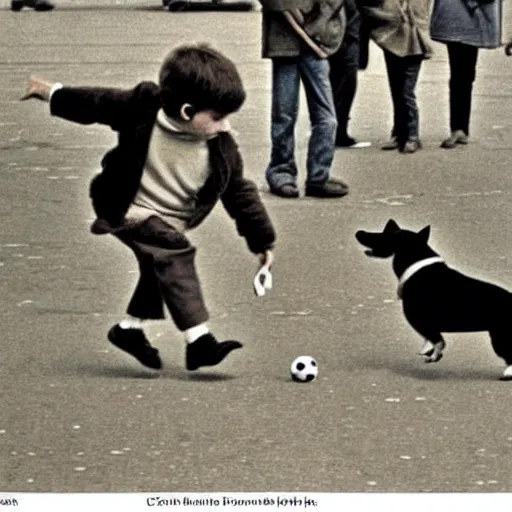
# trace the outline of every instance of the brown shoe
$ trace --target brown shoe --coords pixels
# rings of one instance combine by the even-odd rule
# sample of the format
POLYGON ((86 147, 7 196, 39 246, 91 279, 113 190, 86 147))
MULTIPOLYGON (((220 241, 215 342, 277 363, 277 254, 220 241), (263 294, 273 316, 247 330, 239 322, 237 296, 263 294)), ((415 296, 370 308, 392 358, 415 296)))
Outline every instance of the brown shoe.
POLYGON ((285 184, 279 187, 270 187, 270 193, 277 196, 284 198, 299 198, 299 190, 295 184, 285 184))
POLYGON ((340 180, 334 178, 330 178, 327 182, 321 185, 306 185, 305 195, 309 197, 324 198, 337 198, 345 196, 349 193, 349 188, 347 184, 340 180))

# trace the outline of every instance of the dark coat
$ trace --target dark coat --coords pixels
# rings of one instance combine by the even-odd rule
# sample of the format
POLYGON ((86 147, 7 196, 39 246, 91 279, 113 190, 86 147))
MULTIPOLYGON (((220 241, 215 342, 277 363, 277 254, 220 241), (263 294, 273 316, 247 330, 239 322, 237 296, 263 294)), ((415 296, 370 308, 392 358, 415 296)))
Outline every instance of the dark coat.
MULTIPOLYGON (((91 227, 93 233, 100 234, 113 232, 123 224, 125 215, 135 196, 142 176, 152 132, 161 103, 159 86, 151 82, 143 82, 129 90, 87 87, 65 87, 56 91, 51 98, 50 108, 53 115, 82 124, 98 123, 108 125, 118 133, 118 144, 105 155, 101 162, 102 170, 91 182, 90 195, 97 218, 91 227)), ((275 231, 254 183, 243 177, 243 163, 235 141, 229 133, 222 133, 208 141, 210 163, 212 171, 204 186, 198 193, 196 210, 190 223, 189 228, 197 227, 211 211, 219 199, 230 216, 235 220, 238 233, 245 238, 252 253, 260 253, 272 247, 275 240, 275 231)))

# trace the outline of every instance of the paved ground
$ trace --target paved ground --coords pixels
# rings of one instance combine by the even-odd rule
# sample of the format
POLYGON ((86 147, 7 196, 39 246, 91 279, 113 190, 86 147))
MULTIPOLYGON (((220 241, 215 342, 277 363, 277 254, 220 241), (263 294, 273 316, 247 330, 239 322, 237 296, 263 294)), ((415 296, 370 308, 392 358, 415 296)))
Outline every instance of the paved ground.
MULTIPOLYGON (((447 63, 444 48, 438 46, 435 59, 425 64, 418 92, 425 150, 409 157, 376 149, 390 129, 390 101, 380 52, 372 47, 370 68, 360 75, 360 87, 351 125, 355 136, 375 143, 369 150, 338 152, 334 173, 350 182, 351 194, 340 201, 280 200, 267 194, 262 176, 268 154, 269 64, 259 58, 260 13, 165 13, 155 2, 58 2, 54 13, 9 12, 7 0, 0 0, 0 216, 0 346, 0 489, 15 491, 512 491, 512 433, 508 413, 512 383, 498 382, 503 363, 493 354, 485 334, 451 335, 445 359, 437 365, 425 365, 416 354, 421 342, 402 317, 389 262, 367 260, 353 236, 357 228, 378 229, 391 217, 414 230, 432 224, 432 244, 456 267, 512 288, 511 236, 512 64, 500 51, 482 53, 475 93, 473 141, 468 147, 445 152, 437 146, 447 132, 447 63), (150 335, 162 353, 167 367, 157 379, 106 343, 105 332, 122 314, 137 274, 131 255, 109 238, 90 236, 87 187, 102 154, 114 142, 114 134, 97 126, 79 127, 50 117, 43 103, 18 101, 30 72, 69 84, 130 85, 143 78, 155 78, 161 58, 172 45, 190 40, 208 40, 237 60, 248 90, 247 106, 233 121, 246 159, 248 175, 258 182, 279 232, 274 291, 262 300, 252 296, 251 281, 257 266, 221 208, 190 237, 200 246, 198 262, 212 316, 211 326, 219 337, 237 336, 247 345, 217 369, 189 375, 183 370, 183 342, 171 324, 151 326, 150 335), (307 386, 289 382, 288 368, 294 356, 310 353, 320 361, 320 380, 307 386)), ((307 114, 303 108, 298 133, 301 160, 305 157, 307 114)))

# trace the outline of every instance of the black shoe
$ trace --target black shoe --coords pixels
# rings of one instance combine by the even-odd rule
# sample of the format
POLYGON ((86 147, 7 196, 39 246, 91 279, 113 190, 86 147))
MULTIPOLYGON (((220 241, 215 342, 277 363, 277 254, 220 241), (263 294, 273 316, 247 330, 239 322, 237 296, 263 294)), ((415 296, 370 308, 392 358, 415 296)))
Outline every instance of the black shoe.
POLYGON ((197 369, 202 366, 213 366, 219 364, 230 352, 243 346, 240 342, 232 340, 220 342, 210 333, 203 335, 192 343, 187 343, 186 354, 186 366, 187 370, 192 371, 197 369))
POLYGON ((345 148, 349 147, 354 146, 357 142, 354 138, 347 135, 345 136, 336 138, 335 145, 338 147, 345 147, 345 148))
POLYGON ((270 187, 270 192, 274 195, 285 198, 299 198, 299 190, 295 184, 285 184, 279 187, 270 187))
POLYGON ((107 337, 112 344, 136 358, 142 364, 153 369, 162 369, 162 362, 158 354, 158 350, 151 346, 141 329, 133 328, 123 329, 117 323, 109 331, 107 337))
POLYGON ((331 178, 325 184, 321 185, 307 185, 306 188, 305 195, 310 197, 325 198, 335 198, 342 197, 348 194, 349 190, 348 185, 340 180, 335 179, 331 178))

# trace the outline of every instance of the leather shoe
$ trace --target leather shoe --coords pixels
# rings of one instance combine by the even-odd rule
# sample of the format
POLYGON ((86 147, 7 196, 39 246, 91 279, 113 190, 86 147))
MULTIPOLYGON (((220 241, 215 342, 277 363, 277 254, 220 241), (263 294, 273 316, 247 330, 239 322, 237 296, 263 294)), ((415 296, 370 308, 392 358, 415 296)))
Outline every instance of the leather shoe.
POLYGON ((381 145, 381 149, 387 151, 398 149, 399 149, 399 144, 397 138, 393 135, 389 140, 381 145))
POLYGON ((136 358, 143 365, 153 369, 158 370, 162 368, 162 362, 157 349, 151 346, 142 329, 132 328, 123 329, 117 323, 108 331, 108 340, 115 346, 136 358))
POLYGON ((468 137, 466 133, 462 130, 456 130, 451 133, 451 135, 441 143, 440 147, 446 149, 450 149, 454 148, 458 144, 464 144, 462 145, 468 144, 468 137))
POLYGON ((242 344, 235 340, 231 340, 220 342, 210 333, 206 333, 192 343, 187 343, 186 354, 186 366, 187 370, 192 371, 196 370, 200 367, 205 366, 214 366, 220 363, 232 351, 236 349, 242 348, 242 344))
POLYGON ((400 150, 401 153, 411 154, 422 148, 422 145, 419 139, 411 139, 409 141, 408 139, 400 150))
POLYGON ((295 184, 285 184, 279 187, 270 187, 270 192, 274 195, 284 198, 299 198, 299 190, 295 184))
POLYGON ((348 194, 349 190, 348 185, 341 181, 333 178, 332 178, 322 185, 306 185, 305 195, 310 197, 325 198, 335 198, 342 197, 348 194))

